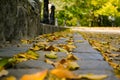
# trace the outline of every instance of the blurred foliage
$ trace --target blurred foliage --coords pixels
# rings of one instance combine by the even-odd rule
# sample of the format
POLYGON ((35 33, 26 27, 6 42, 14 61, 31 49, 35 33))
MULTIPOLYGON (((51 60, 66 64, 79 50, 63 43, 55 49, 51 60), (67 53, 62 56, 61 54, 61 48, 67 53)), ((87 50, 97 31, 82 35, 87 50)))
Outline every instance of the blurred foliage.
POLYGON ((68 26, 81 26, 79 25, 84 26, 120 26, 120 22, 119 24, 120 18, 120 0, 50 0, 50 3, 54 4, 56 7, 56 18, 58 18, 58 21, 59 25, 64 25, 66 24, 68 26), (112 17, 112 19, 110 18, 109 20, 109 17, 112 17), (114 20, 115 18, 115 22, 114 20), (111 21, 112 20, 114 21, 111 21))

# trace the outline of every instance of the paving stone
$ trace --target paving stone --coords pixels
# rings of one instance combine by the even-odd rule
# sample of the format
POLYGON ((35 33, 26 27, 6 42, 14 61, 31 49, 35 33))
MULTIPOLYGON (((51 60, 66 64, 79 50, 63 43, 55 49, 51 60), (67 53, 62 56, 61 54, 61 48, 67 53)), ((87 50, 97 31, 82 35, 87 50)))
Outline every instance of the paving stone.
POLYGON ((75 41, 76 40, 83 40, 84 42, 84 38, 78 33, 74 33, 73 37, 75 41))
POLYGON ((89 53, 100 53, 98 51, 94 49, 89 45, 87 41, 82 42, 84 43, 75 43, 76 48, 72 51, 74 52, 79 53, 83 52, 81 53, 86 53, 84 52, 89 53))
POLYGON ((74 43, 77 48, 75 48, 73 52, 87 52, 94 53, 98 53, 98 51, 97 51, 91 47, 91 46, 86 39, 85 41, 84 39, 80 34, 76 33, 75 35, 74 33, 74 42, 76 43, 74 43), (78 42, 79 40, 83 40, 83 42, 78 42))
POLYGON ((61 38, 58 40, 56 40, 50 43, 51 44, 66 44, 67 42, 66 41, 70 39, 66 38, 61 38))
POLYGON ((15 67, 15 68, 19 68, 17 69, 22 68, 26 68, 33 69, 33 68, 42 70, 46 69, 50 69, 54 67, 53 66, 42 61, 36 60, 30 60, 28 61, 16 64, 15 67))
POLYGON ((80 67, 80 70, 113 70, 112 66, 111 68, 110 66, 106 61, 102 61, 94 60, 79 60, 77 61, 80 67))
POLYGON ((103 62, 103 57, 98 53, 99 54, 95 53, 97 54, 93 53, 72 53, 75 55, 81 60, 102 60, 103 62))
POLYGON ((16 54, 22 52, 24 52, 30 48, 30 47, 25 46, 23 47, 10 47, 2 49, 0 49, 0 57, 11 57, 16 54))

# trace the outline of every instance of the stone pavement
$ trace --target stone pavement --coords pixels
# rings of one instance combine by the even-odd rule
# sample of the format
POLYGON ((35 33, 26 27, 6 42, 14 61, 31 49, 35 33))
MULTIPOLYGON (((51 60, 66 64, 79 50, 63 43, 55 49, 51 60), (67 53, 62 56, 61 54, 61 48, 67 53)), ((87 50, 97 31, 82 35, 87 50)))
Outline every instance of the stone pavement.
MULTIPOLYGON (((113 70, 113 68, 105 61, 104 60, 100 53, 92 48, 88 42, 89 41, 84 40, 80 34, 79 33, 75 33, 73 34, 74 44, 77 47, 73 50, 73 54, 77 56, 77 57, 81 59, 77 61, 80 67, 80 69, 72 72, 75 72, 73 73, 80 74, 85 74, 90 73, 99 74, 103 74, 108 75, 108 78, 104 79, 107 80, 118 80, 115 76, 113 70), (82 40, 84 42, 78 42, 78 40, 82 40)), ((22 75, 27 74, 39 72, 46 69, 52 69, 53 67, 53 66, 44 62, 45 59, 44 54, 50 51, 37 51, 38 54, 39 52, 40 58, 37 60, 31 60, 24 62, 18 64, 13 68, 8 69, 9 73, 8 77, 10 75, 14 75, 19 80, 19 79, 22 75)), ((0 57, 10 57, 17 53, 26 51, 28 49, 33 45, 24 45, 20 47, 12 46, 14 47, 12 47, 1 49, 0 50, 0 57)), ((50 44, 55 44, 66 43, 64 42, 68 39, 66 38, 62 38, 60 39, 55 41, 50 44)), ((57 59, 54 61, 59 60, 65 57, 67 55, 62 52, 58 52, 58 59, 57 59)))

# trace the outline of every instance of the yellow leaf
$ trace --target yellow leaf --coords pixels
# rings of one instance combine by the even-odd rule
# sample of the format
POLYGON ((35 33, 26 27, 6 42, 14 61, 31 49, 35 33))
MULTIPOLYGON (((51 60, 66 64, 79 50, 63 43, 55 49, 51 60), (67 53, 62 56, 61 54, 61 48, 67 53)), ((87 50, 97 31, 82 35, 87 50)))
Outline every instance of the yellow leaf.
POLYGON ((69 52, 68 51, 64 49, 59 47, 60 48, 58 48, 60 52, 66 52, 64 53, 69 54, 69 52))
POLYGON ((48 59, 45 59, 45 62, 52 65, 53 63, 54 65, 54 62, 48 59))
POLYGON ((45 51, 57 51, 55 52, 59 51, 58 47, 57 47, 54 45, 50 45, 49 47, 48 45, 45 49, 45 51))
POLYGON ((23 75, 21 79, 19 80, 44 80, 47 75, 48 71, 49 70, 44 70, 44 71, 33 74, 29 74, 23 75))
POLYGON ((72 61, 80 59, 78 57, 72 54, 68 54, 67 59, 68 60, 72 60, 72 61))
POLYGON ((107 78, 107 75, 102 75, 90 74, 80 74, 79 77, 82 78, 86 78, 92 80, 101 80, 107 78))
POLYGON ((28 50, 27 52, 26 50, 26 55, 28 59, 35 59, 35 60, 39 58, 39 54, 32 50, 28 50))
POLYGON ((4 80, 17 80, 14 76, 10 76, 3 79, 4 80))
POLYGON ((79 69, 79 64, 78 66, 77 62, 72 62, 74 61, 71 62, 70 60, 67 64, 67 68, 70 70, 75 70, 79 69))
POLYGON ((60 47, 68 51, 71 51, 75 48, 77 48, 73 45, 67 44, 59 44, 59 48, 60 47))
POLYGON ((23 44, 28 44, 32 42, 29 40, 22 39, 21 42, 23 44))
POLYGON ((66 78, 73 79, 77 79, 79 77, 77 76, 73 73, 70 71, 66 69, 54 69, 50 71, 50 73, 60 78, 66 78))
POLYGON ((40 50, 40 48, 36 45, 32 48, 30 49, 36 51, 40 50))
POLYGON ((46 58, 55 59, 57 58, 57 56, 56 52, 51 51, 51 53, 47 54, 49 53, 45 54, 45 56, 46 58))

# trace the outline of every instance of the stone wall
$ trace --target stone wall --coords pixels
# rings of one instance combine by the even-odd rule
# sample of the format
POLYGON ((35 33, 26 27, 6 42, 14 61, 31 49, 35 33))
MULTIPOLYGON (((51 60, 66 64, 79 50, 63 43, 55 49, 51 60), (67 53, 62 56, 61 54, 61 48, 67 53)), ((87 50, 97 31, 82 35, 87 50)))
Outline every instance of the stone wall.
POLYGON ((62 27, 53 25, 43 24, 39 24, 41 25, 39 31, 40 29, 40 34, 43 34, 56 32, 63 31, 70 28, 66 27, 62 27))
POLYGON ((38 29, 39 25, 40 26, 39 22, 40 24, 40 4, 39 0, 0 0, 0 43, 1 41, 3 42, 7 41, 18 40, 22 38, 27 38, 31 37, 30 38, 35 36, 39 34, 38 29))
POLYGON ((52 25, 42 24, 40 23, 41 3, 38 1, 40 0, 0 0, 0 46, 2 43, 2 45, 6 43, 7 42, 14 43, 18 42, 22 39, 26 39, 33 38, 39 35, 39 34, 55 32, 56 31, 64 30, 66 28, 54 26, 52 25))

